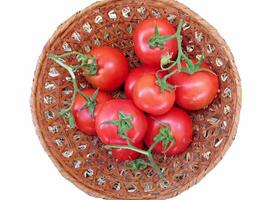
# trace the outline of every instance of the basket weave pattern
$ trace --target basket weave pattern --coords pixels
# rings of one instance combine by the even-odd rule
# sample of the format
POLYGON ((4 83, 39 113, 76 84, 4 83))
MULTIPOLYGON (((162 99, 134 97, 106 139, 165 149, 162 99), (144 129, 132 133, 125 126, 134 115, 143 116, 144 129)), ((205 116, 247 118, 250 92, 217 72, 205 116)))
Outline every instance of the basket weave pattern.
MULTIPOLYGON (((39 60, 35 75, 32 94, 32 112, 37 132, 44 147, 51 158, 63 175, 84 191, 91 195, 107 199, 166 199, 177 195, 195 184, 210 170, 217 164, 231 144, 235 136, 239 117, 241 97, 239 76, 230 50, 214 28, 196 14, 181 4, 174 1, 154 0, 141 1, 125 0, 111 0, 96 3, 75 15, 59 27, 45 47, 39 60), (164 173, 166 180, 160 182, 158 176, 151 167, 143 171, 134 173, 126 169, 123 164, 113 159, 109 151, 104 149, 97 137, 89 137, 75 129, 70 129, 67 123, 57 114, 60 108, 67 107, 71 100, 73 89, 67 72, 52 61, 47 59, 47 53, 60 54, 74 50, 86 53, 96 46, 105 45, 119 48, 129 60, 132 69, 140 64, 133 50, 132 35, 134 28, 140 21, 154 17, 164 17, 177 26, 182 17, 186 22, 183 27, 183 47, 192 58, 201 55, 202 50, 205 50, 205 61, 211 65, 220 79, 220 93, 213 103, 207 108, 190 114, 194 123, 194 141, 184 154, 168 158, 158 155, 154 155, 156 161, 164 173)), ((80 74, 77 76, 80 89, 90 86, 80 74)), ((78 63, 77 59, 69 58, 68 63, 78 63)), ((121 92, 115 91, 112 96, 119 97, 121 92)))

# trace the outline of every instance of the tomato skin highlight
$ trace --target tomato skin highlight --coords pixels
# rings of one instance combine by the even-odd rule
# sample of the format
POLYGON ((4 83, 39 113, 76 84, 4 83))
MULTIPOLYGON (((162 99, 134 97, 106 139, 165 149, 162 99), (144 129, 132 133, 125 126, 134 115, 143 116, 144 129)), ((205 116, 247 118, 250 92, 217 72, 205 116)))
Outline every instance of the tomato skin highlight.
MULTIPOLYGON (((181 72, 174 75, 170 77, 169 82, 174 85, 178 86, 175 91, 176 97, 176 103, 183 108, 189 110, 198 110, 204 108, 212 103, 218 92, 219 88, 219 82, 218 77, 214 74, 210 72, 206 71, 199 71, 192 74, 181 72)), ((208 69, 210 67, 205 63, 201 63, 203 64, 199 67, 208 69)), ((181 66, 186 66, 183 62, 181 66)))
MULTIPOLYGON (((96 59, 97 65, 97 74, 89 76, 85 76, 86 80, 90 83, 95 87, 105 91, 111 91, 116 89, 122 85, 125 80, 127 76, 129 71, 128 66, 129 66, 128 61, 126 58, 118 49, 105 46, 100 46, 102 47, 98 47, 91 50, 90 55, 94 57, 96 59)), ((84 70, 85 74, 88 71, 84 70)))
MULTIPOLYGON (((119 161, 124 161, 137 159, 140 155, 140 153, 130 150, 126 149, 112 149, 112 156, 116 159, 121 160, 119 161)), ((136 148, 143 149, 144 147, 143 142, 137 144, 133 144, 133 146, 138 147, 136 148)))
POLYGON ((145 66, 141 66, 132 70, 129 74, 125 82, 124 88, 125 94, 127 97, 131 99, 132 97, 133 89, 138 79, 144 75, 150 73, 154 74, 158 71, 156 69, 151 67, 145 66))
MULTIPOLYGON (((79 93, 76 97, 74 102, 74 106, 72 110, 72 113, 75 119, 75 121, 77 128, 88 135, 96 135, 95 126, 95 119, 98 115, 100 110, 104 103, 112 99, 111 95, 107 93, 99 91, 96 100, 97 103, 94 110, 94 114, 93 118, 89 112, 88 108, 86 108, 82 110, 80 110, 86 102, 86 100, 79 93)), ((86 89, 81 92, 83 92, 89 97, 90 97, 95 93, 95 89, 86 89)))
POLYGON ((107 145, 116 144, 127 144, 125 139, 121 138, 118 134, 118 126, 108 123, 114 120, 118 120, 118 112, 122 112, 127 115, 131 115, 133 118, 132 123, 131 121, 133 127, 129 130, 126 133, 130 139, 131 143, 135 144, 140 143, 143 139, 145 135, 147 128, 147 120, 145 114, 135 106, 132 100, 124 99, 114 99, 105 103, 102 107, 96 119, 96 131, 99 138, 102 142, 107 145))
POLYGON ((146 112, 153 115, 159 115, 163 114, 167 112, 173 107, 175 100, 175 94, 174 92, 166 91, 166 90, 162 92, 160 91, 160 87, 155 83, 157 79, 155 75, 151 74, 148 74, 144 75, 137 81, 133 91, 133 100, 137 107, 146 112))
POLYGON ((174 39, 164 42, 164 48, 162 49, 158 48, 160 47, 153 48, 155 49, 150 48, 149 43, 148 45, 148 41, 154 34, 156 24, 157 25, 159 32, 160 36, 170 36, 175 34, 176 30, 171 23, 164 19, 152 18, 154 19, 149 19, 145 20, 137 25, 134 32, 133 37, 134 48, 135 52, 142 63, 149 66, 155 66, 159 68, 160 67, 160 63, 161 57, 167 53, 173 53, 172 58, 175 59, 177 54, 178 48, 177 42, 176 39, 174 39))
MULTIPOLYGON (((166 123, 170 126, 172 134, 175 140, 174 144, 166 153, 167 156, 171 156, 179 154, 185 151, 187 147, 191 144, 193 136, 192 120, 191 119, 187 113, 181 109, 177 107, 173 107, 169 112, 159 116, 151 116, 153 115, 148 116, 148 130, 144 140, 146 145, 150 147, 154 142, 153 138, 159 133, 159 129, 164 126, 158 122, 166 123)), ((155 146, 156 147, 152 150, 159 154, 163 154, 162 141, 155 146)))

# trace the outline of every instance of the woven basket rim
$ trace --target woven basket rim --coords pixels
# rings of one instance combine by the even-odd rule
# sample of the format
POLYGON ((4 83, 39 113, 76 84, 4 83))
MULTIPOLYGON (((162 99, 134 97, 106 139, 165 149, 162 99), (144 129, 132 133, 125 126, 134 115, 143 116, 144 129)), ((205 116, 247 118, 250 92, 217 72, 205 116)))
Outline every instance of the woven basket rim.
MULTIPOLYGON (((85 186, 71 175, 60 163, 53 154, 41 131, 38 121, 36 106, 36 98, 38 98, 36 94, 38 87, 38 81, 41 70, 42 64, 45 59, 47 55, 47 50, 55 41, 58 37, 64 33, 64 30, 73 24, 77 18, 79 18, 85 13, 89 10, 92 10, 107 3, 123 1, 124 0, 101 0, 103 1, 98 1, 90 5, 82 10, 77 12, 60 25, 57 28, 45 45, 39 58, 35 69, 33 83, 31 91, 30 104, 33 121, 35 128, 36 133, 44 149, 48 155, 63 177, 70 181, 77 187, 83 191, 90 195, 98 198, 109 199, 116 199, 105 196, 101 192, 101 190, 97 191, 95 189, 91 189, 85 186)), ((225 41, 220 35, 216 29, 205 20, 196 13, 183 4, 177 1, 173 0, 155 0, 160 3, 165 4, 176 7, 193 17, 203 28, 207 29, 210 35, 217 40, 220 45, 224 48, 225 53, 229 59, 235 79, 237 96, 235 104, 236 104, 236 107, 234 115, 235 116, 232 128, 229 130, 231 139, 229 139, 224 148, 218 155, 216 160, 208 166, 207 170, 202 172, 195 178, 191 180, 188 184, 183 187, 182 192, 186 190, 192 186, 198 183, 206 174, 214 168, 223 157, 231 145, 235 138, 240 117, 241 104, 242 100, 241 81, 238 73, 234 58, 229 47, 225 41)), ((164 196, 158 198, 162 199, 171 198, 177 195, 174 193, 169 193, 164 196)))

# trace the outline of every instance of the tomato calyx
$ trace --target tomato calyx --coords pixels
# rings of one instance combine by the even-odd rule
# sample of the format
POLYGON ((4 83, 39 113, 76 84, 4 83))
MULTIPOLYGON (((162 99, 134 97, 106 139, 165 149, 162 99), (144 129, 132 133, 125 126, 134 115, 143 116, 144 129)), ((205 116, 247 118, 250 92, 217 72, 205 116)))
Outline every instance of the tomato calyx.
POLYGON ((122 112, 118 112, 119 119, 117 120, 108 121, 103 123, 104 124, 109 124, 116 125, 118 128, 118 134, 121 138, 126 139, 127 143, 131 143, 130 142, 129 138, 126 132, 131 129, 133 128, 132 122, 133 118, 131 115, 126 115, 126 114, 122 112))
MULTIPOLYGON (((71 103, 68 108, 64 108, 59 111, 59 114, 62 118, 63 116, 64 121, 68 120, 68 121, 70 128, 74 128, 75 126, 75 119, 72 113, 71 112, 74 106, 75 99, 78 93, 82 95, 86 101, 85 105, 82 107, 84 108, 88 107, 92 117, 93 115, 94 109, 96 104, 95 100, 98 93, 98 90, 93 94, 91 98, 90 98, 83 92, 79 89, 76 78, 75 73, 80 66, 70 66, 65 63, 63 59, 62 61, 62 57, 67 57, 65 56, 71 55, 72 51, 71 53, 63 54, 59 56, 51 54, 48 54, 48 58, 52 60, 68 71, 71 77, 71 81, 73 85, 73 94, 71 99, 71 103)), ((85 56, 82 61, 82 65, 85 61, 85 56)), ((76 54, 76 53, 81 54, 78 52, 73 52, 76 54)))
POLYGON ((161 141, 162 143, 163 148, 162 153, 164 153, 164 154, 173 146, 175 141, 173 136, 172 135, 171 130, 169 125, 168 125, 164 127, 161 127, 159 133, 154 139, 155 143, 157 141, 161 141))
MULTIPOLYGON (((151 146, 158 143, 158 141, 161 142, 163 147, 162 152, 164 154, 174 145, 175 141, 174 137, 173 137, 171 129, 169 124, 156 119, 157 118, 151 117, 151 119, 152 119, 158 123, 162 126, 159 130, 158 134, 153 138, 154 142, 151 146)), ((152 149, 154 148, 153 146, 152 149)))
POLYGON ((185 59, 186 67, 181 67, 179 71, 182 72, 187 73, 191 75, 197 72, 205 71, 208 72, 213 73, 211 74, 217 75, 211 70, 206 68, 202 68, 200 67, 204 60, 204 52, 202 52, 202 54, 200 58, 198 59, 197 63, 194 64, 191 59, 185 59))
POLYGON ((94 116, 94 112, 96 104, 97 104, 96 99, 98 95, 99 91, 99 89, 98 89, 91 95, 93 96, 89 97, 86 95, 84 95, 84 93, 81 94, 84 98, 86 101, 86 103, 82 106, 80 110, 84 110, 84 109, 88 108, 89 113, 90 113, 92 119, 94 116))
POLYGON ((130 161, 125 164, 125 166, 133 171, 141 171, 145 169, 149 166, 151 166, 150 163, 147 162, 142 159, 137 159, 130 161))
POLYGON ((164 47, 164 42, 168 41, 169 40, 173 39, 177 36, 176 35, 168 36, 160 36, 157 24, 156 23, 154 31, 154 35, 148 40, 149 47, 152 49, 157 48, 155 47, 160 47, 158 48, 163 49, 164 47))
POLYGON ((168 78, 174 74, 175 73, 171 73, 166 75, 162 78, 160 77, 159 73, 163 71, 166 71, 164 70, 160 70, 156 73, 156 77, 157 79, 155 83, 160 87, 160 89, 161 93, 165 91, 165 90, 170 92, 174 92, 176 88, 177 87, 167 82, 168 78))
POLYGON ((176 62, 171 60, 172 56, 172 52, 171 55, 168 51, 163 57, 162 55, 161 62, 160 66, 162 70, 168 70, 172 68, 173 66, 173 62, 174 63, 176 62), (170 65, 171 63, 172 65, 170 65))
POLYGON ((186 64, 186 65, 185 69, 184 67, 181 68, 181 72, 192 74, 194 73, 203 70, 200 67, 200 66, 202 63, 204 59, 204 54, 203 52, 200 58, 196 64, 194 64, 191 60, 187 59, 189 60, 185 60, 186 64))

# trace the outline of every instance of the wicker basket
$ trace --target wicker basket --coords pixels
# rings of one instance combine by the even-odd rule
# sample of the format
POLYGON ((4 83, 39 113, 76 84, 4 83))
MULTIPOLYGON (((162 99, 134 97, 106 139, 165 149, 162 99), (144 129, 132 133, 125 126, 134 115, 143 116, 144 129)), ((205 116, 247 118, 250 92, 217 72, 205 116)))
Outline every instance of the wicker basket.
MULTIPOLYGON (((42 144, 52 160, 63 175, 81 189, 90 195, 107 199, 166 199, 177 195, 198 182, 220 161, 234 139, 238 125, 241 99, 240 79, 230 50, 224 41, 213 27, 195 13, 176 1, 152 0, 105 0, 92 5, 82 11, 77 13, 60 26, 45 46, 38 63, 33 84, 31 106, 35 125, 42 144), (183 47, 191 57, 197 57, 204 48, 206 61, 211 65, 220 78, 220 93, 212 105, 205 109, 191 113, 194 124, 194 141, 184 154, 173 157, 165 158, 155 154, 155 159, 164 173, 166 180, 160 181, 158 175, 150 168, 140 172, 134 173, 126 169, 123 164, 113 159, 109 151, 105 150, 96 137, 89 137, 75 129, 71 129, 57 114, 60 109, 68 104, 72 95, 72 85, 68 80, 68 73, 46 57, 48 53, 59 54, 74 50, 84 52, 89 52, 91 48, 101 45, 113 46, 122 50, 129 60, 132 68, 140 64, 134 53, 131 39, 133 30, 140 21, 153 17, 159 17, 166 18, 176 26, 182 17, 186 22, 183 27, 183 47)), ((84 78, 78 74, 78 81, 81 88, 89 87, 84 78)), ((119 97, 120 93, 117 91, 112 94, 119 97)))

